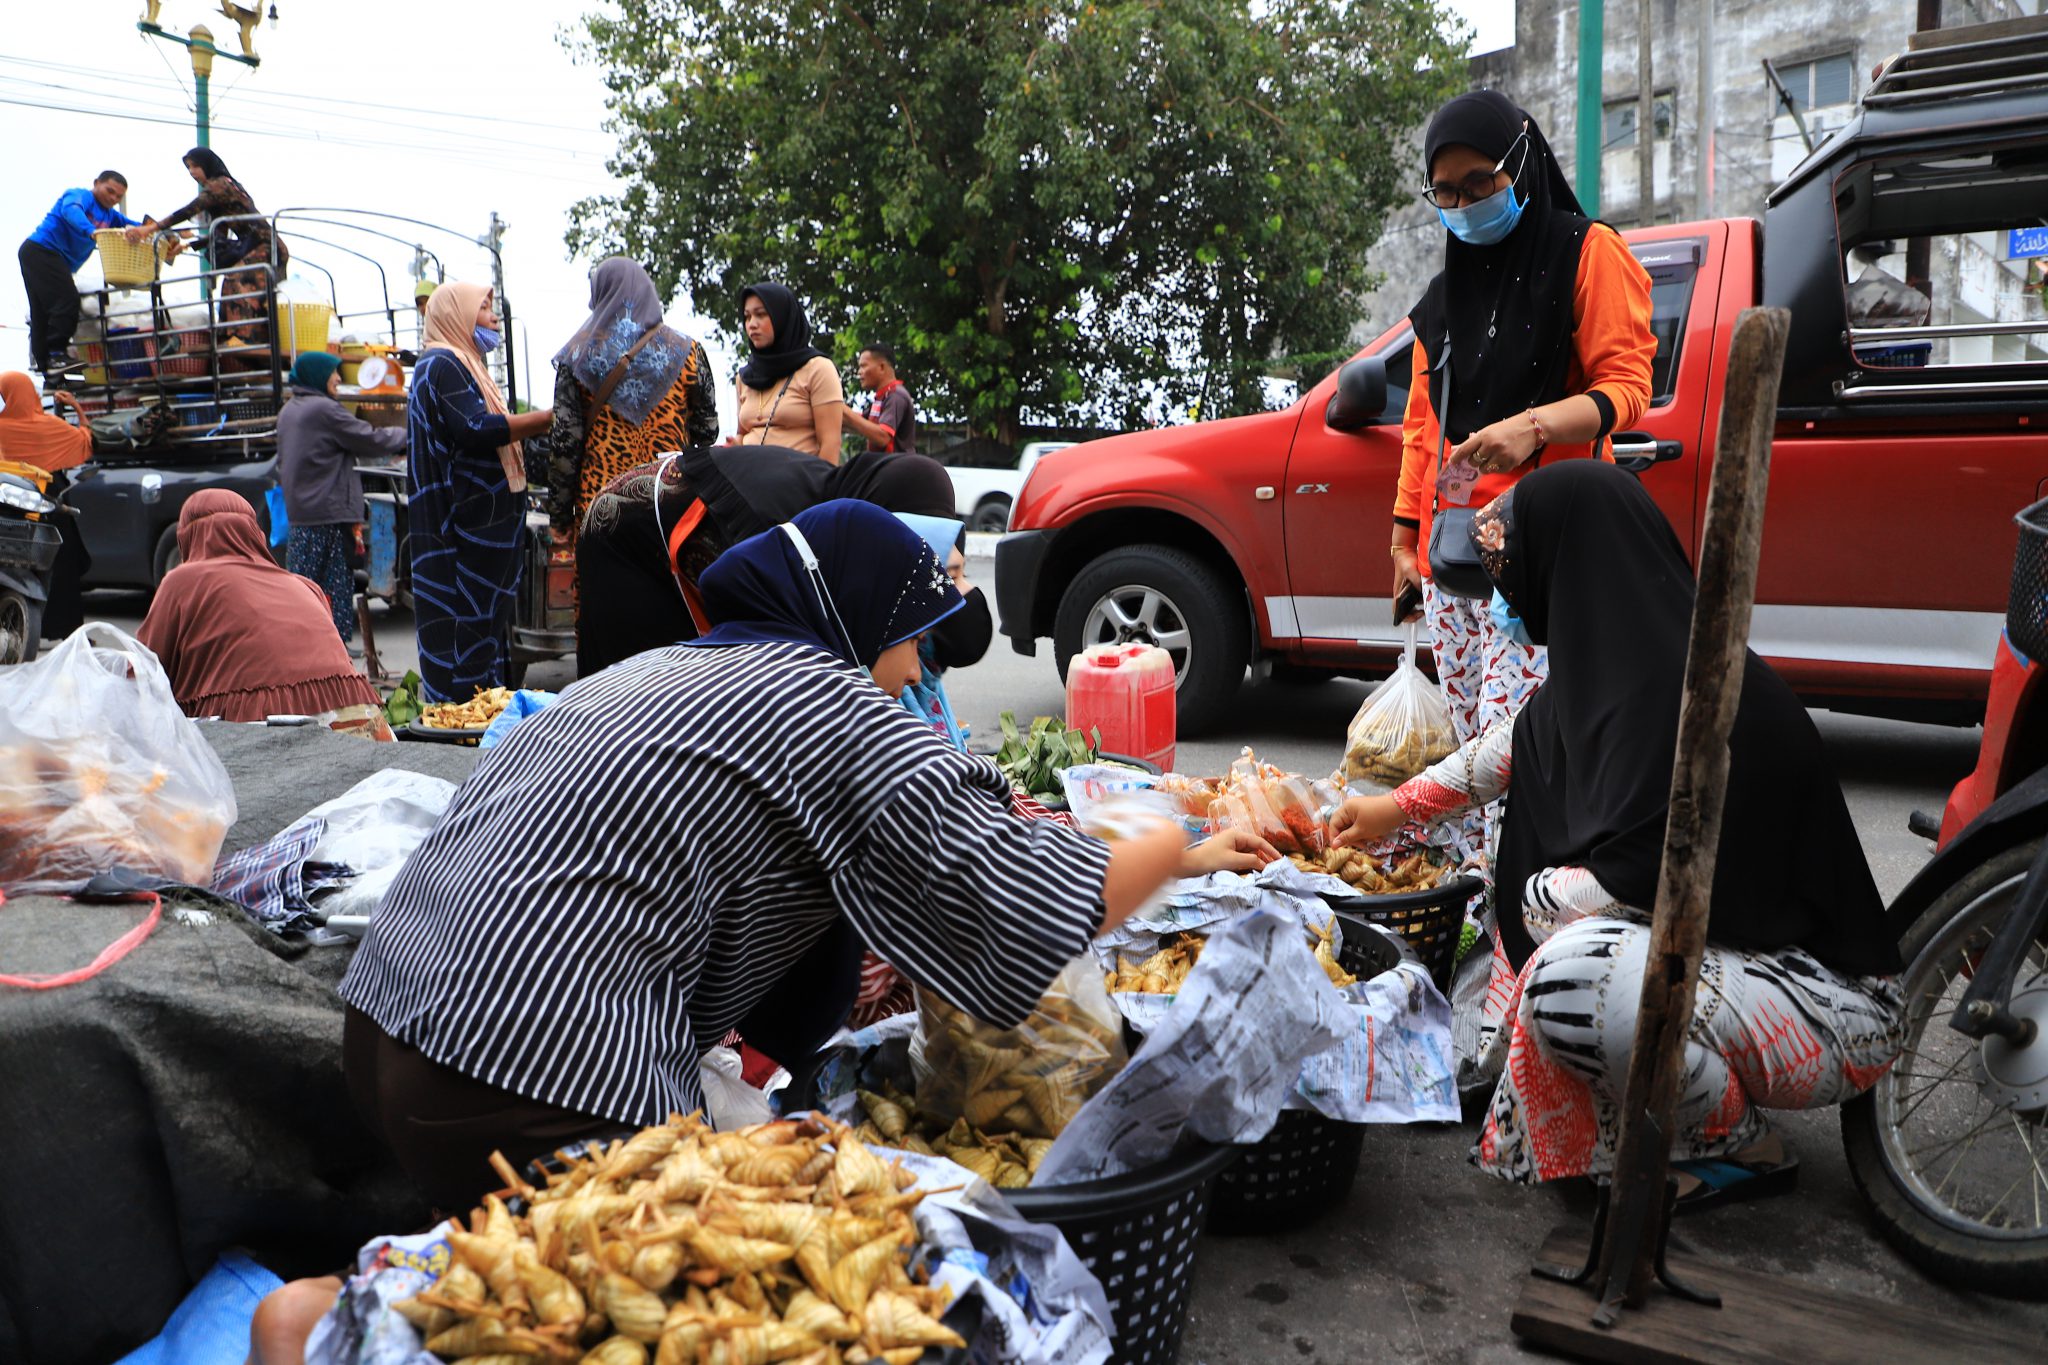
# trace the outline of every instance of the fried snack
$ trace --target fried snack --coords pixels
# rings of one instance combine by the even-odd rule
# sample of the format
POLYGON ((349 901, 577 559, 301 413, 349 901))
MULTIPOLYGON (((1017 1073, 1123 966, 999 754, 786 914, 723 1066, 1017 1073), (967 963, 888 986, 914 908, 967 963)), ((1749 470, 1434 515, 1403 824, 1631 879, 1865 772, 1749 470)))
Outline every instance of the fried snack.
POLYGON ((1329 849, 1317 858, 1290 854, 1289 861, 1303 871, 1336 876, 1365 895, 1397 894, 1434 889, 1451 872, 1451 865, 1428 849, 1378 858, 1356 849, 1329 849))
POLYGON ((429 703, 422 708, 419 722, 423 727, 433 729, 473 729, 487 727, 510 703, 514 694, 509 688, 496 687, 489 689, 478 689, 474 698, 462 703, 443 702, 429 703))
POLYGON ((1158 950, 1142 962, 1134 964, 1119 952, 1116 970, 1106 973, 1106 986, 1111 993, 1132 992, 1156 994, 1177 994, 1199 958, 1205 940, 1200 935, 1183 932, 1162 940, 1158 950))
POLYGON ((427 1349, 444 1359, 476 1362, 594 1362, 603 1365, 685 1365, 720 1361, 887 1360, 914 1346, 965 1347, 965 1341, 941 1323, 948 1291, 912 1280, 907 1262, 918 1237, 909 1211, 919 1198, 906 1173, 869 1152, 849 1128, 823 1119, 787 1120, 714 1135, 696 1118, 674 1118, 595 1155, 569 1159, 536 1190, 495 1155, 492 1163, 525 1205, 517 1215, 494 1195, 449 1237, 452 1263, 431 1287, 395 1308, 427 1337, 427 1349))
POLYGON ((992 1135, 1013 1132, 1026 1137, 1055 1138, 1079 1109, 1127 1060, 1120 1017, 1090 960, 1068 965, 1023 1024, 1005 1030, 982 1022, 921 987, 918 993, 924 1051, 916 1106, 920 1115, 943 1130, 959 1118, 992 1135))

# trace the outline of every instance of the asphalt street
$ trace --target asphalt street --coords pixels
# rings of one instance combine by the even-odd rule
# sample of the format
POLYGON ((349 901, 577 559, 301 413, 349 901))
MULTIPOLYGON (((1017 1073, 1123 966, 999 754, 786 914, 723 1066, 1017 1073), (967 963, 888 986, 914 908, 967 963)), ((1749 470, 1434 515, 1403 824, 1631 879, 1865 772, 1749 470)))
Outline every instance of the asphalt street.
MULTIPOLYGON (((1482 1178, 1465 1160, 1476 1129, 1446 1125, 1369 1129, 1357 1181, 1347 1200, 1310 1227, 1281 1235, 1202 1239, 1195 1267, 1195 1301, 1181 1359, 1203 1365, 1280 1361, 1340 1363, 1379 1361, 1488 1362, 1529 1357, 1508 1331, 1509 1314, 1538 1247, 1553 1225, 1586 1222, 1590 1204, 1579 1190, 1525 1189, 1482 1178)), ((1863 1294, 1964 1321, 1979 1320, 2048 1339, 2048 1305, 2024 1305, 1937 1287, 1881 1242, 1849 1175, 1833 1111, 1778 1116, 1778 1126, 1803 1160, 1799 1188, 1788 1197, 1714 1211, 1683 1223, 1682 1239, 1706 1256, 1824 1288, 1863 1294)), ((1883 893, 1892 897, 1926 860, 1928 845, 1905 830, 1914 807, 1938 809, 1949 787, 1973 764, 1978 732, 1815 713, 1883 893)), ((1369 689, 1365 684, 1337 681, 1308 687, 1266 683, 1245 690, 1231 731, 1181 743, 1174 766, 1192 773, 1217 773, 1247 744, 1284 769, 1327 773, 1340 759, 1344 725, 1369 689)), ((1019 657, 1001 636, 983 663, 948 677, 948 690, 959 718, 972 727, 977 748, 994 748, 998 713, 1008 708, 1021 719, 1063 711, 1063 693, 1045 641, 1037 658, 1019 657)), ((378 640, 387 668, 400 674, 411 662, 410 620, 379 611, 378 640)), ((132 630, 145 603, 135 594, 100 594, 89 599, 89 610, 132 630)), ((565 664, 548 663, 530 669, 527 686, 561 686, 572 676, 565 664)), ((992 561, 976 559, 969 568, 993 598, 992 561)), ((1882 1342, 1872 1342, 1872 1360, 1886 1359, 1882 1342)))

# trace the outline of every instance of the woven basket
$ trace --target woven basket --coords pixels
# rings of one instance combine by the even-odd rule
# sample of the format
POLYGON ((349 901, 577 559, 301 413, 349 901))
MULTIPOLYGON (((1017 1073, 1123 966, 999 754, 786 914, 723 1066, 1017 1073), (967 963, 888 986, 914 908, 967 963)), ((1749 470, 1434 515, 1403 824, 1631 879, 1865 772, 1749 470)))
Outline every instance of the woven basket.
POLYGON ((168 239, 158 235, 149 236, 139 243, 129 243, 123 229, 99 229, 94 234, 96 248, 101 261, 103 277, 108 284, 119 287, 146 286, 154 281, 160 263, 170 249, 168 239))

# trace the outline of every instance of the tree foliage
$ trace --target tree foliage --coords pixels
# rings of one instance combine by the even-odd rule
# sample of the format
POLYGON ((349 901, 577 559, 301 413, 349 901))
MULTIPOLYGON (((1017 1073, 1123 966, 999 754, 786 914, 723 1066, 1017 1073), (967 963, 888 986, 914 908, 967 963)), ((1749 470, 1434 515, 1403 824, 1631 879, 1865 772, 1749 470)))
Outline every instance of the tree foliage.
POLYGON ((1423 177, 1413 162, 1413 128, 1455 88, 1463 61, 1437 0, 618 0, 570 43, 606 74, 624 192, 577 205, 569 245, 583 252, 628 251, 647 263, 664 291, 687 288, 701 312, 736 319, 738 291, 753 280, 781 279, 805 298, 815 326, 835 333, 842 361, 869 338, 892 341, 926 408, 965 417, 978 431, 1013 440, 1021 416, 1134 424, 1162 405, 1209 416, 1264 407, 1261 377, 1289 356, 1325 362, 1344 342, 1374 281, 1365 260, 1389 207, 1423 177))

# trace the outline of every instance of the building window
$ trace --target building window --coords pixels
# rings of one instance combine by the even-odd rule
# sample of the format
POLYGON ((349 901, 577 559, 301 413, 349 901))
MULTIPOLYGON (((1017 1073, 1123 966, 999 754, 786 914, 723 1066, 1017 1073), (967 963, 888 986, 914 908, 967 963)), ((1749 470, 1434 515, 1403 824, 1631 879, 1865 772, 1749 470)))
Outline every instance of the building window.
POLYGON ((1814 108, 1852 103, 1856 96, 1855 70, 1851 54, 1843 53, 1795 63, 1777 65, 1778 75, 1795 108, 1802 113, 1814 108))
MULTIPOLYGON (((1633 98, 1625 100, 1606 103, 1603 107, 1603 151, 1611 151, 1635 147, 1639 103, 1633 98)), ((1665 90, 1656 92, 1653 98, 1655 141, 1667 141, 1672 137, 1675 95, 1673 91, 1665 90)))

